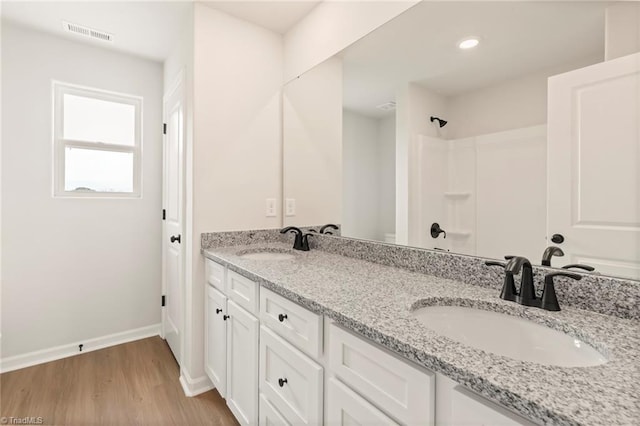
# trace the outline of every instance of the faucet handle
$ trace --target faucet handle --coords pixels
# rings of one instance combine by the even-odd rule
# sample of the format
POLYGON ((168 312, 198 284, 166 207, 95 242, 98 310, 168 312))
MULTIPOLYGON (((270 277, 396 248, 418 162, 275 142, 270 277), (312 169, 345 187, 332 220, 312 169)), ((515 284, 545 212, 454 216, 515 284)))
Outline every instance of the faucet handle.
POLYGON ((578 280, 582 279, 581 275, 569 272, 560 271, 556 271, 545 275, 545 284, 543 290, 542 298, 540 308, 551 311, 560 311, 560 307, 556 296, 554 279, 553 278, 557 276, 562 276, 578 280))
POLYGON ((562 269, 572 269, 572 268, 585 270, 586 271, 591 272, 595 270, 595 268, 591 266, 582 264, 570 264, 563 266, 562 269))
POLYGON ((558 276, 562 276, 571 278, 575 280, 581 280, 582 276, 581 275, 569 272, 560 271, 556 271, 545 275, 545 278, 552 278, 558 276))
POLYGON ((500 297, 504 300, 514 301, 517 295, 517 288, 516 290, 513 274, 512 272, 506 270, 506 263, 501 262, 497 261, 486 261, 485 264, 487 266, 497 266, 505 268, 505 276, 503 284, 501 291, 500 297))
POLYGON ((330 223, 321 227, 319 231, 320 234, 326 234, 333 235, 333 232, 326 230, 329 229, 338 230, 339 228, 337 225, 330 223))

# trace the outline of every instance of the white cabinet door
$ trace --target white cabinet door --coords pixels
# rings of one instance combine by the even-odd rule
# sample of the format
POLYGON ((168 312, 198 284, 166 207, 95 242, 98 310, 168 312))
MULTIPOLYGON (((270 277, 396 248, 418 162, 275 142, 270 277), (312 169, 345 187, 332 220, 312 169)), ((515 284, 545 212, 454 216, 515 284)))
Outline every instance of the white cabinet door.
POLYGON ((313 426, 322 424, 323 391, 323 369, 308 357, 263 325, 260 332, 260 390, 290 424, 313 426))
POLYGON ((328 386, 328 395, 327 420, 326 424, 331 425, 349 426, 354 425, 398 425, 391 419, 374 406, 351 390, 345 385, 335 378, 330 378, 328 386))
POLYGON ((226 396, 227 404, 239 422, 244 425, 254 424, 258 423, 258 350, 259 320, 250 314, 231 300, 227 301, 227 389, 226 396))
POLYGON ((227 299, 222 293, 218 291, 210 285, 207 285, 207 293, 205 313, 205 369, 206 373, 211 380, 221 396, 224 398, 226 394, 227 351, 226 332, 226 322, 225 320, 227 299))
POLYGON ((290 424, 277 410, 268 400, 263 394, 260 395, 259 412, 259 426, 271 426, 275 425, 280 426, 289 426, 290 424))
POLYGON ((331 323, 329 327, 329 364, 332 373, 354 390, 403 424, 414 425, 433 425, 435 417, 435 374, 415 367, 367 341, 331 323))
POLYGON ((548 239, 554 234, 562 234, 566 240, 560 246, 565 253, 562 263, 582 263, 594 266, 598 272, 640 279, 640 53, 597 64, 549 78, 548 91, 548 239))
POLYGON ((511 412, 506 409, 479 396, 461 386, 456 386, 453 391, 452 396, 452 425, 479 426, 535 426, 533 423, 511 412))

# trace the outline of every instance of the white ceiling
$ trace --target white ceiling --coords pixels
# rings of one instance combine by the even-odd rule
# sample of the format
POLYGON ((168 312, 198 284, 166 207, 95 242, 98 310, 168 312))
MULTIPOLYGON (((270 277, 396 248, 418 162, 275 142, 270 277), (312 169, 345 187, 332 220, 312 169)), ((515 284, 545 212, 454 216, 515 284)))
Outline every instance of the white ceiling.
POLYGON ((241 0, 233 1, 202 1, 208 6, 220 10, 238 18, 248 21, 281 34, 285 33, 295 24, 310 12, 321 1, 317 0, 294 0, 282 1, 260 0, 249 1, 241 0))
MULTIPOLYGON (((93 0, 71 1, 50 1, 3 1, 1 10, 2 18, 42 31, 71 39, 125 52, 162 62, 170 52, 175 40, 188 22, 192 0, 166 1, 99 1, 93 0), (62 20, 113 34, 114 38, 113 43, 105 43, 89 39, 63 31, 62 20)), ((232 1, 203 1, 206 5, 279 33, 283 34, 308 13, 321 1, 315 0, 286 0, 282 1, 256 0, 250 1, 234 0, 232 1)))
POLYGON ((191 2, 185 1, 174 1, 135 2, 113 1, 85 1, 61 2, 53 1, 37 2, 23 1, 19 2, 3 1, 1 11, 3 19, 16 22, 23 25, 71 39, 121 51, 162 62, 168 55, 178 35, 187 23, 191 2), (114 34, 113 44, 96 41, 63 31, 62 20, 114 34))
POLYGON ((341 54, 344 62, 344 107, 372 116, 385 116, 376 106, 395 99, 397 89, 408 82, 416 82, 439 94, 450 96, 493 85, 502 81, 589 57, 604 57, 604 12, 607 2, 422 2, 395 19, 344 50, 341 54), (475 49, 464 51, 457 48, 457 42, 468 36, 479 36, 482 43, 475 49))

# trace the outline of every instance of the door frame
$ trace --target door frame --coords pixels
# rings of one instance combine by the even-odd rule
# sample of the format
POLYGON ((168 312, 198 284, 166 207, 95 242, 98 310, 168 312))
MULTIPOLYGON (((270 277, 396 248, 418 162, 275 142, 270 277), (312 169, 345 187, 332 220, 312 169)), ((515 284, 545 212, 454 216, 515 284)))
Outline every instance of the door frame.
MULTIPOLYGON (((181 217, 180 232, 183 238, 183 243, 187 240, 185 236, 186 207, 185 209, 186 183, 186 142, 187 138, 185 109, 186 109, 185 69, 181 69, 177 74, 169 88, 163 96, 163 125, 167 125, 169 108, 167 106, 168 102, 177 92, 182 105, 183 115, 182 137, 183 143, 183 150, 180 181, 182 193, 181 217)), ((182 304, 180 307, 181 325, 180 336, 179 360, 176 360, 181 368, 184 357, 184 351, 185 341, 184 337, 186 324, 185 299, 186 293, 185 288, 186 244, 181 244, 182 255, 181 260, 179 277, 180 297, 182 304)), ((161 244, 162 258, 162 289, 160 298, 167 295, 166 250, 165 246, 168 240, 168 235, 166 227, 166 222, 163 218, 162 225, 162 240, 161 244)), ((162 200, 162 209, 166 211, 167 201, 166 169, 167 165, 167 138, 168 133, 163 133, 162 200)), ((167 312, 166 311, 166 306, 161 306, 161 328, 160 337, 166 339, 165 329, 167 312)))

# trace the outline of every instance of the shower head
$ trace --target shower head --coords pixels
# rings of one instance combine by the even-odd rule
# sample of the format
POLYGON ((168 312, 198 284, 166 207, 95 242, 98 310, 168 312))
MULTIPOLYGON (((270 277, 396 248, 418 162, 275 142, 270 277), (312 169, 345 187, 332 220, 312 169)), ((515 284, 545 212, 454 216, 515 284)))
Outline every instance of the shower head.
POLYGON ((444 127, 448 122, 445 120, 441 119, 437 117, 431 116, 430 119, 431 122, 438 121, 439 125, 440 128, 444 127))

